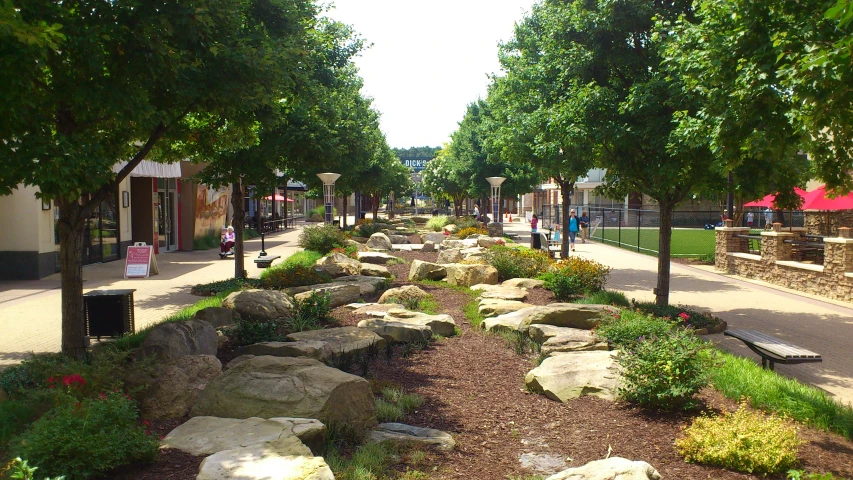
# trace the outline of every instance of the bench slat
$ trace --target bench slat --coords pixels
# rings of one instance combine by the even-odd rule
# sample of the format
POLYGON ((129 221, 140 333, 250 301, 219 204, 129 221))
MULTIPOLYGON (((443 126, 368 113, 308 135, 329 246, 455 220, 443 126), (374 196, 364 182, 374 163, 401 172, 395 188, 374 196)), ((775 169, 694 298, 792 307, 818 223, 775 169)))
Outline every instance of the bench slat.
POLYGON ((821 358, 821 355, 794 345, 790 344, 771 336, 752 330, 727 330, 725 334, 749 343, 778 356, 788 359, 816 359, 821 358))

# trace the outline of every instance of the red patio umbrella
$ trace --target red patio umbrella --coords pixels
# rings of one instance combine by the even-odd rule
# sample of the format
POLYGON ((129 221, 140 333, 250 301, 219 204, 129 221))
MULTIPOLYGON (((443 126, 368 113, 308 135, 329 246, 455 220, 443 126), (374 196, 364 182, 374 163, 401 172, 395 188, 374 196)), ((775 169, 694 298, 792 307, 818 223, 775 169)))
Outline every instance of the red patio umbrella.
MULTIPOLYGON (((273 199, 273 196, 268 196, 264 197, 265 200, 269 200, 282 201, 286 201, 284 196, 278 194, 277 193, 273 199)), ((290 198, 286 199, 289 202, 294 202, 294 200, 290 198)))
POLYGON ((825 185, 809 193, 804 202, 803 210, 844 210, 853 209, 853 193, 846 195, 833 198, 829 198, 826 189, 825 185))
MULTIPOLYGON (((743 207, 767 207, 776 208, 774 204, 776 196, 776 194, 770 194, 759 200, 751 202, 745 203, 743 207)), ((806 192, 806 191, 795 186, 795 191, 799 196, 805 200, 807 199, 810 192, 806 192)))

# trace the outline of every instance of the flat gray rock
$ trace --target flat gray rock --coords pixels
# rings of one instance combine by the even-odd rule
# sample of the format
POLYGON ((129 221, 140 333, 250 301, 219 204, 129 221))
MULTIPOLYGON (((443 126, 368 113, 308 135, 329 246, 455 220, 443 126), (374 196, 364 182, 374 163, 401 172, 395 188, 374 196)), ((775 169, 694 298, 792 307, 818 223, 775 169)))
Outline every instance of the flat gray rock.
POLYGON ((502 330, 513 331, 526 331, 526 327, 522 326, 529 313, 539 307, 530 306, 513 312, 496 316, 496 317, 485 319, 482 324, 483 328, 488 331, 502 330))
POLYGON ((387 341, 402 343, 409 343, 429 340, 433 333, 431 328, 426 325, 407 323, 396 321, 392 321, 376 318, 362 320, 358 323, 358 327, 372 331, 387 341))
POLYGON ((456 443, 450 434, 439 430, 412 426, 399 423, 382 423, 368 434, 368 442, 377 442, 390 441, 394 443, 412 445, 416 447, 421 447, 430 448, 441 451, 450 451, 455 447, 456 443))
POLYGON ((394 303, 386 303, 384 304, 378 303, 376 304, 367 304, 356 309, 351 313, 358 315, 365 315, 382 318, 386 315, 389 310, 402 309, 406 308, 402 304, 394 303))
POLYGON ((546 480, 662 480, 661 475, 648 463, 641 461, 633 461, 619 457, 612 457, 607 459, 590 462, 580 467, 570 468, 547 478, 546 480))
POLYGON ((447 275, 447 271, 444 266, 437 264, 414 259, 411 264, 408 279, 410 282, 425 280, 441 280, 447 275))
POLYGON ((492 299, 481 299, 478 308, 478 312, 486 318, 493 317, 510 313, 534 306, 520 301, 492 299))
POLYGON ((514 287, 508 287, 501 285, 478 284, 471 287, 472 290, 476 291, 480 291, 480 298, 485 299, 492 299, 509 300, 522 301, 526 299, 528 295, 528 293, 526 289, 514 287))
MULTIPOLYGON (((274 441, 290 436, 297 437, 302 444, 312 443, 317 447, 321 446, 326 427, 319 420, 311 419, 288 418, 266 419, 254 417, 246 419, 239 419, 198 416, 190 419, 170 432, 161 442, 161 449, 176 449, 195 456, 210 455, 217 452, 251 445, 262 442, 274 441), (308 442, 302 441, 303 436, 308 442)), ((294 444, 293 454, 310 455, 311 451, 294 444)))
POLYGON ((333 308, 350 303, 360 298, 362 294, 361 289, 358 285, 346 283, 330 283, 312 286, 311 290, 293 295, 295 300, 304 301, 311 297, 314 292, 319 292, 329 296, 330 300, 330 306, 333 308))
POLYGON ((559 352, 573 352, 597 350, 608 350, 608 345, 589 330, 578 329, 563 327, 556 327, 562 330, 555 336, 547 339, 542 345, 542 353, 548 355, 559 352))
POLYGON ((413 325, 420 325, 429 327, 432 331, 434 335, 439 335, 447 337, 455 334, 455 329, 456 325, 452 317, 446 314, 431 315, 424 313, 411 311, 403 309, 390 310, 382 319, 389 322, 398 322, 413 325))
POLYGON ((283 292, 272 290, 250 289, 235 292, 227 296, 222 303, 222 307, 233 309, 244 318, 251 318, 265 320, 287 317, 291 314, 294 307, 291 298, 283 292))
POLYGON ((235 449, 222 451, 208 457, 202 462, 199 473, 195 480, 334 480, 334 475, 322 457, 313 457, 309 455, 296 455, 289 453, 295 449, 285 440, 261 443, 235 449))
POLYGON ((328 358, 331 354, 332 350, 328 343, 321 341, 295 341, 291 342, 265 342, 239 347, 234 351, 239 355, 249 355, 258 356, 267 355, 279 357, 302 357, 313 358, 322 361, 328 358))
POLYGON ((360 274, 366 276, 373 276, 378 277, 389 278, 392 276, 389 270, 385 266, 381 265, 363 263, 361 265, 360 274))
POLYGON ((525 289, 544 288, 544 281, 536 279, 524 278, 514 278, 503 281, 501 285, 508 287, 525 288, 525 289))
POLYGON ((384 292, 383 293, 378 302, 381 304, 385 304, 390 302, 397 303, 406 303, 410 301, 417 301, 428 298, 430 295, 420 288, 414 285, 403 285, 405 286, 390 289, 384 292))
POLYGON ((382 338, 371 331, 352 326, 299 332, 289 334, 286 338, 291 341, 319 341, 327 343, 334 354, 346 353, 358 351, 365 351, 373 344, 380 348, 384 346, 385 342, 382 338))
POLYGON ((544 324, 562 327, 567 327, 584 329, 589 330, 597 326, 601 319, 602 315, 618 311, 618 308, 606 305, 559 303, 555 303, 545 306, 540 306, 534 311, 530 313, 524 321, 524 326, 525 330, 530 324, 544 324))
POLYGON ((358 252, 358 260, 363 263, 373 264, 378 265, 385 265, 392 260, 398 259, 398 257, 382 252, 372 252, 367 251, 363 252, 358 252))

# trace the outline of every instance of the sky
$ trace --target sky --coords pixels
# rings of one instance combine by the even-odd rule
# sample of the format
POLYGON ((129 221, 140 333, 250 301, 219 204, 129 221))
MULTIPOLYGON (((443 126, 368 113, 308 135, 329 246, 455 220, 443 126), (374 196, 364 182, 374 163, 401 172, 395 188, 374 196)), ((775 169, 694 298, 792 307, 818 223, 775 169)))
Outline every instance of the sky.
POLYGON ((355 31, 371 46, 354 60, 364 80, 363 94, 374 99, 374 106, 381 114, 381 127, 391 147, 438 146, 446 142, 461 120, 468 104, 486 96, 489 74, 499 73, 498 44, 511 38, 515 22, 520 21, 533 4, 533 0, 334 0, 334 7, 326 14, 336 20, 352 25, 355 31))

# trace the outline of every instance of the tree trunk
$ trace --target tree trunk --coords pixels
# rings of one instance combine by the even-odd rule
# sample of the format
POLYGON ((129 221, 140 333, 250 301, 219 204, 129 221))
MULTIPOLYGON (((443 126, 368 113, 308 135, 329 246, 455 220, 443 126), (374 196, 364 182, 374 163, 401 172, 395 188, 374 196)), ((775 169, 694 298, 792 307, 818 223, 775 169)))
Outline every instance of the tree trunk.
POLYGON ((342 200, 342 227, 340 227, 344 229, 347 227, 348 207, 348 195, 344 194, 342 200))
POLYGON ((287 186, 285 186, 284 192, 283 209, 283 213, 282 217, 283 221, 283 230, 286 231, 287 227, 288 211, 289 207, 287 186))
POLYGON ((81 214, 82 208, 77 200, 70 201, 58 197, 59 211, 59 232, 61 276, 62 353, 78 359, 83 357, 86 351, 85 330, 83 311, 83 291, 82 260, 85 219, 81 214))
POLYGON ((561 189, 562 200, 561 211, 562 221, 561 258, 568 258, 569 254, 570 238, 569 234, 570 228, 570 202, 566 200, 569 200, 571 191, 574 189, 574 182, 565 181, 561 179, 557 179, 561 189))
POLYGON ((669 304, 670 278, 671 251, 672 219, 673 203, 660 203, 660 214, 658 266, 657 285, 655 291, 657 306, 664 306, 669 304))
POLYGON ((235 252, 234 256, 235 264, 235 278, 246 278, 247 274, 245 267, 243 234, 244 226, 243 217, 244 219, 244 197, 241 182, 241 180, 237 180, 232 185, 232 204, 234 215, 232 222, 235 233, 235 252))
POLYGON ((387 217, 389 220, 394 218, 394 214, 393 210, 394 206, 395 198, 394 192, 392 192, 389 197, 389 204, 387 204, 391 207, 389 211, 387 211, 387 217))

